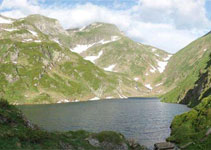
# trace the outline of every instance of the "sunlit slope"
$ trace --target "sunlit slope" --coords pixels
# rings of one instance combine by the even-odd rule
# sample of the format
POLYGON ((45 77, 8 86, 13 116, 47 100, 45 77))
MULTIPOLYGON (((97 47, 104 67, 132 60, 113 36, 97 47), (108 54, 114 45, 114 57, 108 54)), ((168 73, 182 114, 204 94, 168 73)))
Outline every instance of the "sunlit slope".
POLYGON ((207 63, 210 59, 209 54, 210 56, 211 50, 211 34, 206 34, 206 35, 194 41, 184 48, 172 56, 167 66, 165 73, 163 77, 166 78, 164 85, 167 88, 172 89, 172 90, 163 96, 163 101, 168 102, 180 102, 184 97, 187 92, 194 87, 194 83, 199 79, 200 74, 201 74, 207 71, 207 63))
MULTIPOLYGON (((60 31, 56 28, 60 28, 58 24, 55 25, 55 20, 47 19, 45 22, 46 17, 37 15, 33 15, 25 18, 4 23, 0 23, 1 27, 0 31, 1 37, 0 44, 0 62, 1 70, 0 74, 1 78, 0 91, 0 96, 12 103, 53 103, 57 102, 80 101, 91 99, 118 98, 135 95, 140 95, 140 91, 134 88, 137 86, 143 87, 143 85, 132 80, 125 75, 118 73, 108 72, 101 69, 89 61, 85 60, 77 54, 71 51, 65 45, 61 39, 55 39, 60 35, 65 35, 66 31, 61 29, 61 33, 55 33, 60 31), (49 20, 52 21, 52 27, 46 28, 49 20), (32 21, 35 17, 36 24, 32 21), (37 19, 40 17, 41 22, 37 19)), ((148 91, 145 87, 145 93, 148 91)))
POLYGON ((132 79, 144 85, 148 90, 149 94, 159 94, 163 92, 163 91, 158 90, 158 86, 162 86, 158 78, 160 74, 162 74, 166 66, 171 55, 166 52, 151 46, 150 46, 135 42, 123 34, 115 25, 97 22, 79 29, 73 29, 67 30, 72 38, 71 48, 70 46, 71 51, 75 52, 81 55, 85 59, 95 64, 106 71, 122 73, 126 75, 132 79))

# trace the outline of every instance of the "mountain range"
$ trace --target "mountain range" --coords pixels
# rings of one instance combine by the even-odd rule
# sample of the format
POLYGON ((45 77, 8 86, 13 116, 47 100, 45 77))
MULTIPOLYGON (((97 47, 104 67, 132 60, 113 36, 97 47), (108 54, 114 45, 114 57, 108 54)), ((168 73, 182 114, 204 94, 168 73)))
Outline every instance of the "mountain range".
POLYGON ((62 102, 92 100, 114 98, 123 98, 133 96, 144 96, 159 95, 164 92, 161 84, 159 80, 160 76, 164 71, 169 59, 172 55, 164 51, 154 47, 135 42, 123 34, 115 25, 104 23, 94 23, 88 26, 78 29, 63 29, 57 20, 38 15, 31 15, 27 17, 15 20, 1 16, 0 40, 1 44, 0 60, 1 70, 0 74, 1 78, 0 95, 14 104, 33 103, 58 103, 62 102))

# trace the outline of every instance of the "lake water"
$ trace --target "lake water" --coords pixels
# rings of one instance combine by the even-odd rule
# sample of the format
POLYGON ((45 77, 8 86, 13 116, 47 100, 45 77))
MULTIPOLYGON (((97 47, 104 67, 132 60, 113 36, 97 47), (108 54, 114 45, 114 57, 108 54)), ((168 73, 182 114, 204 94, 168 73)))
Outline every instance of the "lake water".
POLYGON ((18 106, 28 118, 32 122, 49 131, 53 131, 55 130, 59 131, 78 130, 84 129, 90 131, 97 132, 105 130, 109 130, 121 132, 127 138, 133 138, 141 144, 145 145, 150 148, 152 148, 154 143, 164 141, 170 134, 170 126, 171 122, 175 115, 180 114, 189 110, 185 105, 164 103, 160 102, 159 99, 151 98, 128 98, 130 99, 114 100, 110 100, 92 101, 72 103, 59 104, 39 105, 30 105, 18 106))

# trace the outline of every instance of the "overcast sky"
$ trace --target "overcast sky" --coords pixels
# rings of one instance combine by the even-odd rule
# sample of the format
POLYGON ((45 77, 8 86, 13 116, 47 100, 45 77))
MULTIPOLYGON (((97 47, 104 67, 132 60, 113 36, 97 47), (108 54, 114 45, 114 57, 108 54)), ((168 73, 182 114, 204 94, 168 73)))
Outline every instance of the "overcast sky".
POLYGON ((125 34, 134 40, 142 43, 151 45, 160 48, 169 52, 174 53, 185 46, 192 41, 211 30, 211 0, 0 0, 0 14, 11 17, 16 18, 24 17, 30 14, 40 14, 58 19, 64 28, 70 28, 81 27, 97 21, 100 22, 104 22, 116 24, 125 34))

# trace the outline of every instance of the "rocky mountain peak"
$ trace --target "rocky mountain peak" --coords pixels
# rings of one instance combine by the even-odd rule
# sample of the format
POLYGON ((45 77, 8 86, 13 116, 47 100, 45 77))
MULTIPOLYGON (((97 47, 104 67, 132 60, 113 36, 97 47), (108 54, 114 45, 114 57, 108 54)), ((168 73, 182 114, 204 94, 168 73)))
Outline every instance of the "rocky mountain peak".
POLYGON ((36 14, 28 16, 25 18, 22 19, 29 21, 28 22, 36 26, 39 30, 45 34, 50 35, 64 34, 67 35, 68 33, 66 31, 61 25, 58 20, 51 18, 46 17, 38 14, 36 14))

